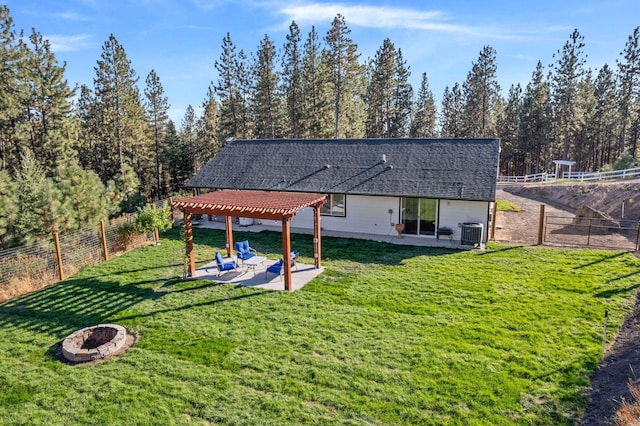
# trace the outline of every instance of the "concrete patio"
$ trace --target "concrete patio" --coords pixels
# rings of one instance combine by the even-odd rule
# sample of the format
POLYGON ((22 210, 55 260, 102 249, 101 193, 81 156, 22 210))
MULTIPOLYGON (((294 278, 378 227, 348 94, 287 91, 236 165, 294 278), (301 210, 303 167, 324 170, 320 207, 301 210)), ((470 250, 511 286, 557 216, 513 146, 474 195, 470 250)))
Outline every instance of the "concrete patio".
MULTIPOLYGON (((247 266, 240 266, 235 270, 224 272, 219 276, 215 260, 196 269, 193 279, 214 280, 214 281, 271 290, 285 290, 283 277, 271 273, 265 274, 267 267, 276 261, 269 258, 262 263, 255 266, 255 268, 247 266)), ((292 268, 292 285, 291 290, 294 291, 302 288, 308 283, 323 272, 324 268, 315 269, 313 265, 302 264, 297 262, 297 268, 292 268)), ((225 262, 231 259, 225 258, 225 262)))

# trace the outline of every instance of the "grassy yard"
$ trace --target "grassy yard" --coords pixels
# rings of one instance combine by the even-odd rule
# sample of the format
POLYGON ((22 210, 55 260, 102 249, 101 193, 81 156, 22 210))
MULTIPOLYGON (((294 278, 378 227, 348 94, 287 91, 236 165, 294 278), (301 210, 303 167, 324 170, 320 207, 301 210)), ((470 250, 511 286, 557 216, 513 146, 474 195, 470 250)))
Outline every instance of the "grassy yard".
MULTIPOLYGON (((640 261, 628 254, 606 251, 511 247, 490 244, 488 251, 457 251, 399 246, 355 240, 326 238, 322 241, 325 273, 296 293, 266 291, 204 281, 182 281, 184 245, 177 229, 165 234, 159 247, 144 247, 103 264, 86 268, 75 277, 0 306, 0 424, 352 424, 572 424, 585 407, 590 376, 600 358, 603 315, 609 308, 611 337, 632 305, 640 271, 640 261), (122 324, 139 335, 136 345, 119 357, 94 365, 69 366, 52 357, 57 344, 67 335, 80 328, 106 322, 122 324)), ((195 230, 196 258, 205 262, 224 246, 224 232, 195 230)), ((279 233, 237 234, 235 239, 250 238, 251 246, 275 259, 281 255, 279 233)), ((302 263, 312 263, 312 236, 293 235, 293 247, 300 249, 302 263)))

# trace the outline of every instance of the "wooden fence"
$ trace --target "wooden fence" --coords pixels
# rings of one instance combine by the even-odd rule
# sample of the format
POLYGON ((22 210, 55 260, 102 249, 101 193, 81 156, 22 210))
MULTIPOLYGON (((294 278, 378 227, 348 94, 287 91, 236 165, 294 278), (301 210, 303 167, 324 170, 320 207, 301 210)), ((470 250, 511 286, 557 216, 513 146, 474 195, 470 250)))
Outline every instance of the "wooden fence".
POLYGON ((98 225, 84 228, 62 234, 55 233, 49 240, 39 240, 33 243, 0 251, 0 302, 38 289, 74 274, 87 265, 99 263, 120 254, 147 243, 150 239, 150 235, 125 235, 120 231, 124 225, 135 221, 136 215, 129 214, 107 221, 103 221, 98 225))
MULTIPOLYGON (((566 179, 568 183, 573 182, 597 182, 609 180, 620 180, 640 177, 640 167, 630 169, 601 172, 564 172, 558 178, 566 179)), ((556 174, 542 173, 519 176, 509 176, 499 175, 497 178, 498 183, 557 183, 556 174)))

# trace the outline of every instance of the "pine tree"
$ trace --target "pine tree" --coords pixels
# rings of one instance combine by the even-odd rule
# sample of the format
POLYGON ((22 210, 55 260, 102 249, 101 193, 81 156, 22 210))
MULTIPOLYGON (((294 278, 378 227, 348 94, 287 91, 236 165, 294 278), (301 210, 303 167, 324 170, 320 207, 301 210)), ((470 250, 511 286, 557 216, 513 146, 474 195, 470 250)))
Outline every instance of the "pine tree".
POLYGON ((594 171, 598 170, 606 164, 612 164, 615 159, 615 136, 618 117, 617 104, 617 87, 613 71, 606 63, 600 70, 595 81, 594 94, 596 101, 596 105, 593 118, 594 122, 594 135, 591 161, 594 171))
POLYGON ((394 88, 393 113, 389 129, 389 136, 396 138, 405 137, 409 129, 412 107, 413 89, 409 82, 410 72, 400 48, 395 53, 395 61, 396 67, 394 77, 394 88))
POLYGON ((163 155, 164 149, 162 142, 164 139, 164 133, 168 117, 167 113, 170 107, 167 97, 164 94, 164 90, 159 78, 153 69, 146 78, 146 86, 145 90, 147 119, 153 132, 155 164, 155 171, 156 183, 155 194, 157 199, 161 199, 164 193, 164 183, 162 179, 162 166, 164 162, 163 155))
POLYGON ((582 50, 584 46, 583 37, 576 28, 572 33, 562 49, 557 52, 559 56, 554 65, 550 78, 552 98, 552 102, 554 109, 555 123, 562 141, 562 160, 568 160, 572 134, 575 130, 576 120, 575 104, 579 84, 585 72, 583 67, 585 63, 582 50))
POLYGON ((435 136, 436 116, 436 107, 434 97, 429 87, 427 74, 425 71, 422 75, 420 88, 418 92, 417 97, 414 103, 414 108, 413 117, 410 130, 410 136, 420 138, 431 138, 435 136))
POLYGON ((191 160, 188 148, 182 141, 177 132, 173 121, 169 120, 167 126, 164 144, 167 148, 169 180, 169 187, 172 192, 177 192, 181 190, 183 185, 190 177, 191 165, 191 160))
POLYGON ((18 206, 20 213, 13 224, 15 241, 19 245, 31 242, 36 238, 49 235, 53 232, 57 232, 63 215, 60 214, 62 203, 62 195, 53 183, 52 179, 46 176, 45 169, 36 160, 33 155, 27 149, 18 169, 15 172, 15 180, 17 191, 18 206))
POLYGON ((277 91, 278 87, 278 78, 275 69, 275 62, 276 58, 275 47, 266 34, 259 46, 256 63, 254 67, 254 79, 255 83, 253 94, 254 137, 258 139, 270 139, 282 137, 282 133, 281 104, 279 95, 277 91))
MULTIPOLYGON (((640 96, 640 27, 636 27, 633 32, 629 37, 625 45, 625 49, 620 54, 625 60, 616 62, 618 66, 619 94, 620 128, 619 147, 619 154, 624 153, 627 148, 626 139, 626 131, 631 123, 634 119, 634 115, 638 116, 638 110, 633 108, 640 96)), ((635 144, 632 148, 633 155, 635 156, 636 147, 635 144)))
POLYGON ((13 229, 15 221, 19 213, 19 209, 16 185, 7 170, 0 170, 0 251, 15 245, 13 239, 13 229))
POLYGON ((19 165, 22 157, 21 145, 16 138, 18 118, 21 114, 20 99, 22 89, 19 84, 18 71, 26 68, 25 61, 18 49, 16 42, 16 36, 8 7, 0 4, 0 84, 2 88, 0 92, 0 151, 1 159, 0 170, 9 170, 10 165, 19 165))
POLYGON ((98 224, 101 219, 106 219, 116 206, 111 205, 105 186, 95 172, 83 169, 74 158, 59 164, 54 177, 55 188, 60 192, 61 212, 65 212, 60 218, 59 232, 81 228, 98 224))
POLYGON ((24 49, 27 55, 26 84, 30 91, 23 99, 23 108, 28 140, 26 141, 35 158, 49 173, 53 171, 58 163, 76 155, 72 147, 72 141, 73 131, 70 117, 72 109, 71 100, 74 95, 74 91, 70 89, 64 75, 66 65, 59 66, 55 57, 50 49, 50 43, 34 30, 29 38, 31 47, 24 49))
POLYGON ((323 59, 331 69, 331 80, 333 88, 334 118, 334 138, 344 137, 349 138, 358 138, 365 134, 363 125, 365 114, 363 98, 364 94, 364 67, 359 64, 358 59, 357 46, 349 36, 352 31, 347 27, 344 17, 339 14, 333 20, 332 25, 325 38, 327 47, 323 52, 323 59))
POLYGON ((185 149, 189 163, 188 172, 190 177, 197 172, 195 157, 199 155, 198 127, 196 114, 192 106, 188 105, 185 111, 185 114, 181 123, 179 134, 180 139, 185 149))
POLYGON ((197 123, 197 138, 199 142, 199 153, 194 159, 194 169, 199 170, 205 162, 215 155, 223 146, 222 142, 218 136, 218 126, 219 112, 218 105, 216 101, 213 86, 208 88, 207 96, 202 105, 202 114, 197 123))
POLYGON ((148 126, 144 110, 137 87, 138 78, 123 48, 112 33, 103 46, 103 51, 95 69, 96 73, 94 80, 95 109, 97 125, 95 138, 102 142, 99 147, 101 162, 97 171, 104 183, 120 172, 126 163, 133 165, 138 173, 141 185, 145 193, 149 193, 153 185, 153 159, 150 139, 147 132, 148 126))
POLYGON ((490 46, 485 46, 479 55, 478 61, 474 63, 463 86, 464 106, 465 137, 491 137, 496 135, 496 109, 499 99, 500 87, 497 81, 496 74, 497 70, 496 59, 496 51, 490 46))
POLYGON ((572 156, 575 160, 577 170, 586 170, 593 166, 589 161, 592 156, 593 142, 595 138, 594 117, 596 106, 595 89, 592 75, 592 71, 588 69, 578 85, 575 104, 576 116, 576 121, 574 137, 575 143, 573 149, 572 156))
POLYGON ((528 152, 523 147, 521 142, 520 121, 522 114, 522 87, 518 84, 510 87, 505 107, 497 120, 497 128, 498 136, 501 140, 501 144, 500 169, 503 174, 510 174, 514 172, 518 174, 529 174, 529 162, 527 156, 528 152))
POLYGON ((463 111, 464 105, 460 85, 456 82, 450 91, 447 85, 444 90, 441 108, 440 126, 441 130, 441 137, 446 138, 464 137, 463 111))
POLYGON ((366 134, 367 138, 386 138, 391 137, 391 130, 394 113, 393 109, 396 89, 395 72, 396 74, 396 54, 395 47, 388 37, 383 41, 383 45, 378 49, 373 60, 369 63, 369 82, 367 87, 366 98, 367 117, 366 124, 366 134))
POLYGON ((300 29, 294 20, 289 27, 289 33, 286 37, 287 42, 284 46, 284 51, 282 61, 282 92, 284 96, 286 107, 287 128, 285 133, 287 138, 301 138, 303 133, 301 120, 302 122, 304 114, 303 91, 303 63, 302 52, 300 46, 301 40, 300 29))
POLYGON ((520 121, 521 128, 520 133, 523 145, 531 152, 531 160, 533 163, 533 172, 538 173, 551 170, 552 163, 551 146, 551 139, 552 115, 550 99, 550 91, 548 83, 544 77, 544 72, 542 63, 538 61, 535 71, 532 74, 531 81, 527 84, 523 98, 522 107, 522 115, 520 121))
POLYGON ((305 42, 302 63, 302 114, 300 122, 302 138, 328 138, 334 135, 330 82, 330 69, 326 62, 322 60, 322 53, 318 35, 313 26, 305 42))

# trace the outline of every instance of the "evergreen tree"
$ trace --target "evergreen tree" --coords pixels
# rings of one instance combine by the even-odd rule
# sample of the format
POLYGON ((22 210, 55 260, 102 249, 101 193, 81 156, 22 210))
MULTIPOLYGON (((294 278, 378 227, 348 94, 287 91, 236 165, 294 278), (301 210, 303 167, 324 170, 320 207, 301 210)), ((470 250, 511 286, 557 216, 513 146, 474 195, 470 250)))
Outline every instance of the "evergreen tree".
POLYGON ((285 99, 287 124, 286 136, 290 138, 301 138, 303 133, 302 122, 304 115, 304 104, 302 100, 304 96, 303 87, 303 61, 302 52, 300 46, 301 40, 300 29, 294 20, 289 27, 289 34, 287 34, 282 61, 282 91, 285 99))
POLYGON ((400 138, 406 136, 408 129, 411 116, 413 92, 413 89, 408 80, 410 76, 410 71, 403 57, 401 49, 398 49, 395 53, 395 61, 396 67, 394 77, 395 89, 393 105, 393 113, 391 122, 389 128, 390 137, 400 138))
POLYGON ((46 176, 44 167, 39 164, 31 153, 27 149, 18 169, 15 172, 15 180, 17 191, 18 208, 20 212, 13 223, 15 244, 20 245, 31 242, 36 238, 49 235, 53 232, 57 232, 61 221, 62 195, 53 183, 52 179, 46 176))
POLYGON ((499 99, 500 87, 497 81, 496 74, 497 70, 496 59, 496 51, 490 46, 485 46, 479 55, 478 61, 474 63, 463 86, 464 106, 465 137, 491 137, 496 135, 496 116, 497 106, 499 99))
POLYGON ((96 75, 94 82, 95 110, 98 127, 92 130, 96 132, 95 139, 102 142, 99 147, 101 162, 97 171, 104 182, 111 179, 122 170, 125 163, 132 164, 137 170, 143 190, 148 194, 153 184, 153 159, 151 145, 147 132, 148 126, 137 86, 138 78, 123 48, 112 33, 103 46, 103 51, 95 69, 96 75))
POLYGON ((552 104, 554 108, 555 123, 562 141, 562 160, 568 160, 572 134, 575 130, 577 120, 575 106, 579 83, 585 72, 583 67, 585 62, 582 50, 584 46, 583 37, 576 28, 572 33, 570 37, 561 50, 557 52, 559 56, 554 65, 550 78, 552 98, 552 104))
POLYGON ((594 124, 594 134, 591 163, 594 171, 598 170, 607 164, 611 164, 615 159, 616 150, 615 139, 616 128, 618 116, 617 105, 617 88, 615 78, 612 70, 606 63, 600 70, 594 84, 594 95, 596 100, 596 104, 593 118, 594 124))
POLYGON ((238 86, 240 98, 239 121, 240 137, 245 139, 252 138, 253 120, 251 108, 251 104, 254 94, 254 82, 252 78, 254 74, 254 72, 248 61, 244 50, 239 51, 237 64, 238 86))
MULTIPOLYGON (((630 124, 638 114, 638 109, 633 107, 638 101, 640 93, 640 27, 636 27, 633 32, 629 37, 625 45, 625 49, 619 54, 625 59, 622 61, 617 61, 618 67, 619 93, 620 128, 619 147, 619 153, 622 154, 627 149, 626 142, 626 132, 630 124)), ((635 145, 636 138, 631 150, 635 157, 636 146, 635 145)))
POLYGON ((527 84, 522 103, 522 113, 520 121, 520 133, 523 146, 526 150, 530 151, 530 157, 533 164, 533 172, 538 173, 546 171, 551 171, 552 164, 551 145, 551 140, 552 114, 550 100, 550 91, 548 83, 544 77, 544 71, 542 63, 538 61, 536 68, 532 75, 531 81, 527 84))
POLYGON ((332 25, 325 38, 327 47, 323 52, 323 59, 331 69, 332 94, 334 106, 334 138, 357 138, 364 135, 363 123, 365 116, 363 97, 364 93, 363 85, 364 73, 364 67, 358 61, 357 46, 349 36, 352 31, 347 27, 344 17, 339 14, 333 20, 332 25))
POLYGON ((27 145, 37 161, 42 164, 47 172, 51 173, 59 162, 76 155, 72 147, 73 132, 70 117, 72 108, 71 100, 74 95, 74 91, 70 89, 67 82, 64 78, 65 65, 59 66, 55 57, 50 49, 50 43, 34 30, 29 38, 31 47, 24 49, 27 59, 25 74, 26 86, 28 92, 23 98, 22 104, 26 133, 25 145, 27 145))
POLYGON ((75 110, 75 116, 79 123, 80 127, 75 147, 78 153, 78 159, 82 167, 96 171, 100 170, 101 164, 100 152, 102 148, 98 130, 99 126, 98 115, 96 110, 97 104, 89 87, 83 84, 80 88, 80 93, 75 110))
POLYGON ((13 227, 16 219, 19 213, 19 208, 17 194, 17 187, 7 170, 0 170, 0 250, 14 246, 13 235, 13 227))
POLYGON ((366 99, 367 112, 366 129, 366 134, 367 138, 386 138, 391 137, 392 120, 394 115, 394 102, 396 91, 396 83, 395 79, 396 67, 396 54, 395 47, 388 37, 383 41, 383 45, 378 49, 373 60, 369 63, 369 82, 367 86, 366 99))
POLYGON ((83 169, 75 159, 69 159, 58 166, 54 179, 55 188, 60 192, 61 210, 64 214, 60 217, 59 226, 60 232, 98 224, 101 219, 106 219, 116 206, 111 205, 105 186, 95 172, 83 169))
POLYGON ((282 132, 281 105, 279 96, 277 92, 278 86, 278 78, 275 69, 275 60, 276 58, 275 47, 266 34, 261 43, 258 51, 256 64, 254 68, 254 78, 255 84, 253 95, 254 137, 258 139, 270 139, 282 137, 282 132))
POLYGON ((168 117, 167 113, 170 107, 167 98, 164 94, 164 90, 159 78, 153 69, 146 78, 146 86, 145 90, 147 119, 153 132, 155 163, 155 172, 156 182, 155 195, 157 199, 161 199, 164 193, 164 183, 162 179, 162 169, 164 148, 162 142, 164 139, 164 133, 168 117))
POLYGON ((189 170, 189 177, 197 172, 196 167, 195 157, 199 155, 198 126, 196 114, 192 106, 188 105, 180 127, 179 137, 186 152, 189 163, 188 172, 189 170))
POLYGON ((194 169, 198 170, 224 146, 218 136, 218 122, 219 114, 218 105, 215 98, 214 89, 210 86, 208 89, 207 96, 202 105, 202 114, 197 123, 197 138, 199 142, 199 150, 198 155, 194 157, 194 169))
POLYGON ((589 68, 579 83, 576 95, 576 121, 574 137, 575 143, 573 149, 572 156, 575 160, 577 170, 585 170, 594 166, 588 161, 592 158, 593 140, 595 139, 594 132, 594 117, 596 106, 595 89, 591 71, 589 68))
POLYGON ((237 61, 236 48, 230 37, 230 33, 223 38, 222 51, 219 59, 215 63, 215 67, 218 72, 219 78, 218 83, 215 89, 221 102, 220 115, 220 133, 223 139, 239 136, 239 107, 240 97, 238 88, 237 61))
POLYGON ((463 137, 464 133, 463 112, 464 105, 460 85, 456 82, 450 91, 447 85, 444 90, 441 108, 440 126, 441 130, 441 137, 446 138, 450 138, 463 137))
POLYGON ((516 174, 529 174, 529 162, 527 157, 528 151, 524 149, 521 143, 520 130, 520 121, 522 114, 522 87, 518 84, 510 87, 506 104, 504 109, 498 118, 497 123, 498 136, 501 140, 501 144, 500 169, 502 174, 510 174, 515 171, 516 174))
POLYGON ((302 63, 302 115, 300 120, 301 136, 307 138, 328 138, 334 135, 330 82, 330 69, 326 62, 322 60, 322 53, 318 35, 313 26, 305 42, 302 63))
POLYGON ((167 126, 164 144, 167 148, 169 180, 169 187, 171 192, 179 192, 182 188, 183 184, 189 179, 191 168, 191 160, 188 148, 182 141, 177 132, 173 121, 169 120, 167 126))
POLYGON ((25 67, 24 61, 21 57, 16 44, 16 37, 11 16, 8 7, 0 4, 0 84, 2 88, 0 92, 0 151, 1 159, 0 170, 8 170, 9 165, 18 165, 22 157, 21 147, 16 138, 18 118, 21 112, 20 103, 20 88, 17 74, 18 70, 25 67))
POLYGON ((220 57, 215 63, 215 67, 218 72, 219 78, 215 90, 220 100, 219 134, 222 140, 226 140, 231 137, 236 138, 245 138, 249 137, 250 120, 248 107, 251 94, 251 80, 250 71, 247 66, 246 56, 242 50, 236 55, 236 47, 231 38, 229 33, 223 38, 222 51, 220 57))
POLYGON ((436 107, 434 97, 429 87, 427 74, 425 71, 422 75, 420 88, 418 92, 417 97, 414 103, 414 108, 413 117, 410 130, 410 137, 425 138, 431 138, 435 136, 436 116, 436 107))

